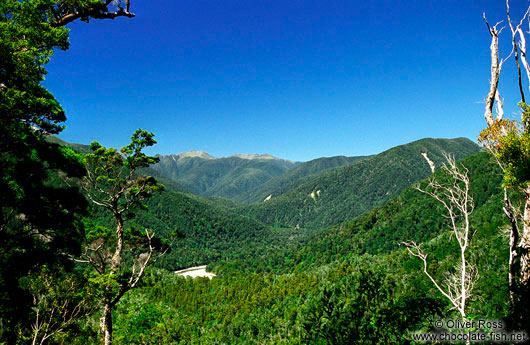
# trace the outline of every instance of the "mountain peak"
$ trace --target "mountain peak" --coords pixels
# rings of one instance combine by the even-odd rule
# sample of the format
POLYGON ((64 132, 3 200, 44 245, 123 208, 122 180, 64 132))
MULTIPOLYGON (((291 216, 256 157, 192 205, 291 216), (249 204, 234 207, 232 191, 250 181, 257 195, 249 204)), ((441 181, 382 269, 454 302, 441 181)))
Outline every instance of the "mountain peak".
POLYGON ((205 159, 215 159, 215 157, 211 156, 211 155, 204 151, 198 150, 194 150, 190 151, 178 154, 178 158, 195 157, 205 159))
POLYGON ((252 154, 234 154, 228 157, 236 157, 244 159, 253 160, 263 159, 261 160, 269 159, 280 160, 280 159, 269 154, 259 154, 256 153, 252 154))
POLYGON ((246 153, 238 154, 231 154, 233 155, 218 158, 213 156, 206 152, 201 150, 193 150, 191 151, 168 155, 175 160, 175 159, 190 158, 199 158, 209 160, 214 160, 219 159, 230 158, 235 157, 248 160, 273 160, 291 162, 291 161, 284 159, 278 158, 267 153, 263 154, 254 153, 252 154, 244 154, 246 153))

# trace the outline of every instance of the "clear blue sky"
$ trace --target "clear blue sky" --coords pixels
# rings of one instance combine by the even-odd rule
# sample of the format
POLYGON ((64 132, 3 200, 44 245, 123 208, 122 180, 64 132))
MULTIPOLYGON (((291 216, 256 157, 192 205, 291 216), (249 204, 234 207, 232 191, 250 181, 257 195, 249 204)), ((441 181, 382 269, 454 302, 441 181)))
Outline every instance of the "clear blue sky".
MULTIPOLYGON (((120 147, 128 143, 131 133, 138 127, 154 132, 159 143, 149 152, 166 154, 203 149, 216 157, 237 153, 267 153, 290 160, 304 161, 323 156, 373 154, 394 146, 425 137, 467 137, 474 140, 485 125, 482 103, 489 88, 489 35, 482 18, 484 10, 492 23, 505 18, 504 1, 350 0, 287 1, 237 0, 206 1, 200 0, 131 0, 135 19, 122 19, 71 23, 71 47, 67 52, 57 51, 47 67, 49 72, 45 84, 67 110, 67 128, 59 137, 72 142, 88 143, 96 139, 106 146, 120 147)), ((502 90, 508 113, 515 113, 517 100, 514 67, 506 64, 502 90)), ((518 19, 527 1, 512 1, 513 16, 518 19)), ((509 43, 508 29, 500 38, 509 43)), ((510 51, 503 45, 503 55, 510 51)))

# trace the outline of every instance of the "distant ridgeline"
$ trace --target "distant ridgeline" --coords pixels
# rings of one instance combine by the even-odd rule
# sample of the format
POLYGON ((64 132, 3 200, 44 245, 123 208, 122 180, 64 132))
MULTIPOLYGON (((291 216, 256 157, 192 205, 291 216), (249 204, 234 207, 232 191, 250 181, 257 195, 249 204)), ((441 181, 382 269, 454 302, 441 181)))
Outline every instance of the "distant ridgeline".
MULTIPOLYGON (((479 151, 479 146, 465 137, 456 139, 424 139, 390 149, 379 154, 361 159, 355 159, 350 163, 296 180, 292 181, 281 188, 267 192, 271 196, 269 200, 238 209, 237 212, 257 219, 267 224, 283 227, 321 228, 346 221, 385 202, 408 187, 431 174, 430 167, 420 154, 425 151, 438 168, 444 161, 443 152, 453 155, 457 160, 479 151)), ((303 164, 293 169, 300 169, 303 164)))
POLYGON ((279 176, 297 165, 297 163, 286 160, 276 158, 270 155, 244 154, 239 154, 228 157, 216 158, 203 151, 192 151, 184 153, 165 156, 159 156, 160 162, 152 167, 161 174, 171 179, 193 193, 205 196, 216 196, 235 199, 239 195, 252 189, 275 177, 279 176))
POLYGON ((346 165, 367 157, 362 156, 354 157, 338 156, 332 157, 324 157, 301 163, 279 176, 272 178, 264 183, 234 198, 237 201, 249 204, 263 201, 268 198, 270 200, 273 196, 276 197, 287 192, 287 191, 292 190, 306 182, 311 178, 325 171, 346 165))

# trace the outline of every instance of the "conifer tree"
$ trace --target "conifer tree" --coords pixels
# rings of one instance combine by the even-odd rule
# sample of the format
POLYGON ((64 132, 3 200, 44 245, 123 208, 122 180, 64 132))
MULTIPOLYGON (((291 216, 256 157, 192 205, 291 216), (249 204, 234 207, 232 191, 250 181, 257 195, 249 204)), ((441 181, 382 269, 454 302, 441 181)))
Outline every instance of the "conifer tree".
POLYGON ((126 292, 134 288, 140 280, 147 266, 155 261, 158 256, 163 254, 170 248, 156 238, 151 230, 145 228, 145 238, 133 230, 126 231, 125 221, 134 217, 137 209, 146 207, 141 203, 154 193, 162 191, 164 187, 151 176, 137 176, 138 169, 145 168, 158 162, 158 157, 148 156, 141 151, 145 148, 156 144, 152 133, 138 129, 131 137, 132 142, 118 151, 113 148, 105 148, 95 141, 89 146, 93 152, 85 156, 87 172, 82 185, 90 201, 97 206, 105 209, 111 216, 115 222, 115 229, 114 234, 105 231, 88 235, 94 239, 87 248, 85 259, 95 270, 103 290, 103 315, 101 319, 101 326, 105 345, 112 345, 112 311, 116 305, 126 292), (135 257, 130 265, 125 265, 123 258, 126 246, 135 257))
POLYGON ((46 263, 67 266, 69 256, 79 254, 83 235, 80 217, 86 208, 86 202, 77 188, 51 182, 53 174, 61 174, 73 177, 81 177, 84 173, 83 165, 73 151, 45 141, 47 135, 59 133, 66 118, 64 110, 51 93, 41 84, 46 74, 45 66, 56 49, 68 50, 68 30, 65 25, 75 20, 99 19, 135 16, 129 10, 129 1, 95 0, 1 0, 0 5, 0 342, 16 343, 18 327, 26 328, 31 319, 32 294, 20 287, 20 280, 46 263))

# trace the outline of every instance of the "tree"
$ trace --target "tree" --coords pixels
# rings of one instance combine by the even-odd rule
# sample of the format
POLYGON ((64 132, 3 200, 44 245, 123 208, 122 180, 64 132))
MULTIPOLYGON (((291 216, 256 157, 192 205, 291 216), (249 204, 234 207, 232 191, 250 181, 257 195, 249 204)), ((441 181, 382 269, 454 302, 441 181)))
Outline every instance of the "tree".
POLYGON ((137 285, 141 278, 146 267, 156 261, 154 257, 157 251, 161 256, 170 248, 154 237, 154 233, 145 228, 145 240, 140 239, 138 232, 133 230, 127 231, 124 225, 125 221, 135 216, 135 211, 139 208, 146 208, 141 202, 155 193, 162 191, 164 187, 151 176, 137 176, 138 169, 147 167, 158 162, 159 158, 145 155, 141 150, 156 143, 151 133, 139 129, 131 136, 132 142, 118 151, 112 148, 107 149, 96 142, 91 143, 90 148, 93 152, 85 156, 86 166, 86 175, 82 183, 83 188, 90 201, 95 205, 107 210, 113 218, 116 224, 114 235, 110 234, 101 228, 88 235, 93 240, 87 248, 85 262, 90 263, 95 270, 103 289, 103 315, 101 319, 101 327, 106 345, 112 344, 112 311, 123 295, 137 285), (130 254, 137 254, 128 271, 123 263, 124 250, 127 245, 132 248, 130 254))
POLYGON ((515 327, 528 327, 529 300, 530 294, 530 125, 530 107, 526 104, 521 69, 521 63, 530 82, 530 66, 526 59, 526 39, 522 26, 525 20, 529 22, 530 6, 526 11, 519 22, 514 27, 510 14, 509 0, 506 4, 507 12, 507 22, 511 32, 512 51, 507 57, 499 61, 499 36, 503 29, 498 29, 499 23, 491 27, 484 14, 484 19, 491 37, 491 70, 490 89, 487 97, 484 116, 488 127, 480 133, 479 139, 494 157, 503 171, 503 187, 505 188, 504 211, 510 222, 510 234, 509 281, 511 298, 513 309, 513 319, 515 327), (498 86, 503 65, 513 54, 518 75, 518 84, 521 100, 518 104, 521 108, 521 119, 517 121, 504 118, 503 103, 498 86), (522 196, 522 213, 519 207, 514 206, 507 191, 511 191, 522 196), (493 108, 495 104, 496 110, 495 118, 493 114, 493 108))
POLYGON ((76 19, 84 20, 134 16, 129 10, 129 2, 88 0, 1 0, 0 5, 0 338, 12 344, 16 342, 17 327, 26 327, 31 318, 32 295, 18 285, 20 280, 43 264, 69 266, 68 257, 79 253, 83 235, 80 218, 86 208, 86 202, 77 188, 52 181, 57 174, 81 177, 84 172, 83 166, 72 150, 60 147, 46 141, 46 135, 59 133, 66 118, 64 110, 51 93, 41 85, 46 73, 44 66, 53 54, 54 49, 68 50, 68 30, 63 26, 76 19))
POLYGON ((135 17, 135 14, 130 12, 130 0, 79 0, 75 1, 61 0, 54 0, 48 8, 48 14, 51 18, 50 22, 53 27, 58 27, 67 25, 69 23, 78 19, 88 22, 90 18, 99 19, 114 19, 118 17, 126 17, 131 18, 135 17), (109 10, 109 6, 114 7, 113 10, 109 10), (124 4, 125 8, 122 7, 124 4))
MULTIPOLYGON (((466 319, 466 302, 470 296, 478 275, 476 268, 470 264, 466 252, 469 247, 472 235, 471 231, 470 216, 474 209, 473 199, 470 193, 470 181, 468 177, 468 171, 464 166, 459 167, 452 157, 445 155, 448 162, 441 167, 446 176, 446 181, 439 182, 432 176, 425 188, 418 185, 416 189, 438 201, 446 211, 451 225, 451 231, 459 245, 460 257, 454 268, 454 272, 449 274, 445 282, 441 283, 434 278, 428 270, 427 254, 414 242, 403 242, 410 254, 422 260, 423 264, 423 273, 429 278, 436 288, 451 304, 453 309, 458 311, 462 319, 466 319)), ((431 167, 433 163, 422 153, 431 167)))

